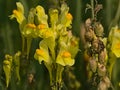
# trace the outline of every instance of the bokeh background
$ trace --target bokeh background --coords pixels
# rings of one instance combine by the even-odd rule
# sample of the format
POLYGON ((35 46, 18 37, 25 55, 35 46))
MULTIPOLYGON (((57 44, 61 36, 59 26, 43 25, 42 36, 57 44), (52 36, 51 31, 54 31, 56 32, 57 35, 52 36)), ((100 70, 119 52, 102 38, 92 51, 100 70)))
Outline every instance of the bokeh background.
MULTIPOLYGON (((5 79, 4 74, 2 68, 2 62, 4 59, 4 55, 6 54, 10 54, 12 55, 19 50, 21 50, 21 37, 20 35, 18 23, 17 24, 16 20, 10 20, 8 16, 12 14, 12 10, 16 8, 16 2, 21 1, 25 8, 25 12, 26 16, 27 14, 30 9, 31 8, 36 6, 37 5, 42 5, 46 10, 47 13, 49 7, 57 0, 0 0, 0 90, 2 90, 5 85, 5 79)), ((24 88, 27 86, 23 85, 25 86, 21 89, 19 88, 21 87, 16 87, 16 83, 11 81, 10 85, 8 90, 31 90, 50 90, 49 83, 49 78, 48 73, 44 65, 40 65, 38 62, 34 61, 33 54, 34 56, 35 48, 37 48, 38 47, 39 39, 35 39, 32 43, 31 53, 30 54, 32 62, 33 62, 29 68, 31 68, 30 71, 31 72, 35 73, 35 84, 36 89, 28 88, 24 88)), ((89 9, 86 14, 85 11, 87 2, 88 3, 90 3, 90 0, 66 0, 66 2, 70 8, 70 12, 73 16, 72 30, 73 34, 80 38, 81 38, 80 34, 81 26, 87 18, 91 17, 91 13, 89 9)), ((109 28, 111 24, 111 23, 114 19, 117 11, 118 5, 119 0, 97 0, 98 2, 99 3, 103 5, 103 9, 98 13, 98 19, 102 24, 104 28, 104 32, 105 32, 104 36, 107 37, 109 32, 109 28)), ((86 70, 86 63, 83 58, 83 45, 81 39, 80 40, 80 49, 81 51, 77 54, 76 58, 76 62, 74 66, 74 70, 71 72, 75 75, 76 79, 80 84, 80 88, 76 89, 70 89, 72 88, 67 89, 67 88, 64 90, 89 90, 89 89, 86 83, 87 79, 86 70)), ((112 82, 116 84, 114 84, 116 88, 115 90, 120 90, 119 84, 120 80, 120 66, 119 68, 120 61, 118 60, 117 59, 114 69, 114 76, 112 82)), ((64 83, 68 83, 67 81, 64 83)), ((22 77, 25 78, 27 77, 22 77)))

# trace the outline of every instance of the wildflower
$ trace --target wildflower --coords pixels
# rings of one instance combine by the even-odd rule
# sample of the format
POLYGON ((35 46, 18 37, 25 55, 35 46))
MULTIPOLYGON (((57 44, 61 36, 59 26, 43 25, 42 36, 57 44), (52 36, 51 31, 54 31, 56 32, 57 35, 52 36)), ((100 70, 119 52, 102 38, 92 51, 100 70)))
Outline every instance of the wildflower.
POLYGON ((120 30, 117 28, 113 28, 113 30, 112 28, 109 36, 109 40, 111 44, 111 50, 115 55, 116 57, 120 57, 120 30))
POLYGON ((72 66, 73 65, 75 61, 73 61, 75 60, 71 58, 71 54, 67 51, 63 51, 59 53, 57 57, 56 62, 57 63, 63 66, 67 66, 65 65, 72 66))
POLYGON ((34 54, 35 59, 39 61, 40 65, 42 61, 49 63, 50 61, 48 51, 44 49, 36 49, 35 56, 34 54))
POLYGON ((23 29, 22 33, 25 37, 29 37, 34 38, 32 37, 37 37, 35 34, 36 29, 36 25, 32 23, 29 23, 25 25, 23 29))
POLYGON ((11 15, 10 16, 11 19, 16 18, 18 23, 21 24, 22 24, 22 23, 25 19, 24 13, 24 9, 23 5, 19 2, 16 3, 17 7, 17 10, 13 10, 13 14, 11 15))

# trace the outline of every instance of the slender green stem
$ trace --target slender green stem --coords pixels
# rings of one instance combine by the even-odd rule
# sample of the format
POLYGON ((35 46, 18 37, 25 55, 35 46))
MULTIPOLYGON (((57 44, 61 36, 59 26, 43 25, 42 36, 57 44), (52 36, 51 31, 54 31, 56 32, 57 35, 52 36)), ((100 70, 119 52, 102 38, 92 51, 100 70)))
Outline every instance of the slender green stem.
POLYGON ((115 17, 109 27, 110 29, 112 26, 116 26, 118 24, 120 17, 120 0, 119 1, 117 11, 115 17))
POLYGON ((27 60, 29 58, 29 54, 31 46, 32 38, 27 38, 27 60))
POLYGON ((117 23, 119 21, 120 17, 120 0, 119 1, 117 12, 115 18, 115 23, 117 23))
POLYGON ((22 54, 25 50, 25 39, 23 35, 22 38, 22 54))
POLYGON ((91 0, 91 8, 92 20, 94 20, 94 15, 95 17, 94 12, 94 0, 91 0))

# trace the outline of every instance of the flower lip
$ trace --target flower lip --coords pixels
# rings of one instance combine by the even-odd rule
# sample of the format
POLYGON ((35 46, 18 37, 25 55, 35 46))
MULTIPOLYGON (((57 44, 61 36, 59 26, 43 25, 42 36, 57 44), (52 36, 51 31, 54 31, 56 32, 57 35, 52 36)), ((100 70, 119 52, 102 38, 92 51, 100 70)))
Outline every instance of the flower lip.
POLYGON ((36 49, 36 53, 37 55, 41 55, 45 52, 44 51, 40 49, 36 49))
POLYGON ((26 25, 28 26, 27 27, 34 29, 36 28, 35 24, 30 23, 26 25))
POLYGON ((71 14, 69 13, 66 15, 67 19, 72 20, 73 18, 71 14))
POLYGON ((66 58, 71 57, 71 54, 67 51, 66 51, 62 53, 62 57, 66 58))
POLYGON ((45 27, 45 24, 40 24, 36 27, 38 27, 38 29, 45 29, 46 25, 45 27))
POLYGON ((13 14, 18 15, 19 13, 17 10, 13 10, 13 14))
POLYGON ((115 46, 116 49, 120 49, 120 43, 117 43, 115 46))

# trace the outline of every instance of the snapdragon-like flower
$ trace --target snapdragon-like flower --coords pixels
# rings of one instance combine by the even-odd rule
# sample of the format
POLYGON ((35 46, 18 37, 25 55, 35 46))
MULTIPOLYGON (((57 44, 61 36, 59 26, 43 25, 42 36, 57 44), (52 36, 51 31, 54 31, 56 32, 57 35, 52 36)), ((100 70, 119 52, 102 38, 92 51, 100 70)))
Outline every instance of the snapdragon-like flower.
POLYGON ((36 25, 33 23, 29 23, 25 25, 22 31, 22 34, 26 37, 32 37, 33 38, 38 36, 35 35, 36 29, 36 25))
POLYGON ((115 55, 116 57, 120 57, 120 29, 119 31, 118 27, 114 27, 114 29, 113 27, 109 35, 109 40, 111 44, 111 50, 115 55))
POLYGON ((13 10, 13 14, 11 15, 10 16, 11 19, 16 18, 18 23, 21 24, 22 24, 22 23, 25 19, 24 13, 24 9, 23 5, 19 2, 17 2, 16 5, 17 5, 17 9, 15 10, 13 10))
POLYGON ((47 50, 40 48, 42 49, 36 49, 35 56, 34 54, 35 59, 39 61, 40 65, 42 61, 49 63, 50 63, 50 61, 49 54, 47 50))
POLYGON ((58 55, 56 60, 56 64, 57 63, 63 66, 68 66, 66 65, 71 66, 75 63, 75 60, 71 58, 71 56, 70 52, 66 51, 61 51, 58 55))

